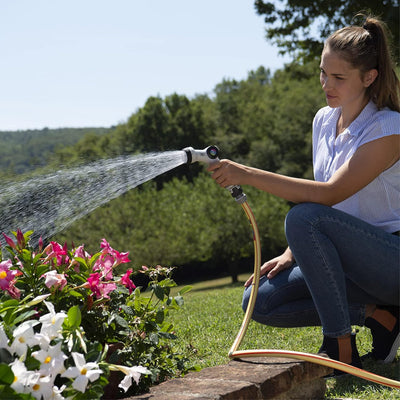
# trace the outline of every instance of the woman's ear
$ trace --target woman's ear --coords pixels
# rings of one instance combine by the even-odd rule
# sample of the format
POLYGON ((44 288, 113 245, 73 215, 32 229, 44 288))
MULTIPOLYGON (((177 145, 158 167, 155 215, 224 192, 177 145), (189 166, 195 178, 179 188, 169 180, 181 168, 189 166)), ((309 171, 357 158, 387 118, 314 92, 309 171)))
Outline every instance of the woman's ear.
POLYGON ((371 69, 364 74, 364 80, 363 78, 364 86, 367 87, 368 87, 374 82, 378 75, 378 71, 375 69, 371 69))

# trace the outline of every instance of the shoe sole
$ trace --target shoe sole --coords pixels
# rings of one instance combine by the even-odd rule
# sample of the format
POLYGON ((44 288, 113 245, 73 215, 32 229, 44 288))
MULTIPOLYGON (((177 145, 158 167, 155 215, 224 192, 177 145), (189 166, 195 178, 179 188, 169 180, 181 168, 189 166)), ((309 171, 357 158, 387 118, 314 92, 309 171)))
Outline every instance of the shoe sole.
POLYGON ((393 361, 397 354, 397 351, 400 345, 400 331, 394 341, 390 351, 388 355, 382 362, 385 364, 390 363, 393 361))

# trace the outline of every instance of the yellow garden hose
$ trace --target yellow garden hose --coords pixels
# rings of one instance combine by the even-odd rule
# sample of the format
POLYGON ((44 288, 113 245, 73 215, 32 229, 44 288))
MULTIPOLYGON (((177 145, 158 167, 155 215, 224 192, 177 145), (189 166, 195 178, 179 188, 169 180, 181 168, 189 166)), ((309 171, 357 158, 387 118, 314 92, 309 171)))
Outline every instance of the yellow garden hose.
POLYGON ((302 360, 318 364, 342 371, 375 383, 398 389, 400 389, 400 381, 393 380, 335 360, 318 355, 300 352, 284 350, 274 350, 266 349, 237 351, 245 335, 252 316, 258 291, 260 278, 261 258, 260 239, 257 224, 253 213, 246 200, 240 203, 248 218, 253 230, 254 251, 254 274, 249 302, 239 331, 227 355, 231 358, 258 357, 278 357, 302 360))

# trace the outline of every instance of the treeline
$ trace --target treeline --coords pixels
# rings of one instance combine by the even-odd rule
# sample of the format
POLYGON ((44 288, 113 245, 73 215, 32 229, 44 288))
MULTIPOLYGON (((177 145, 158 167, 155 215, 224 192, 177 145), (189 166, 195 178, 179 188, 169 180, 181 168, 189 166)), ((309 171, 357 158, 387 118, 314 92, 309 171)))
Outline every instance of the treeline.
POLYGON ((56 151, 64 147, 73 145, 88 134, 96 136, 110 132, 112 128, 67 128, 53 129, 45 128, 40 130, 1 131, 0 132, 0 166, 1 176, 10 176, 25 173, 47 165, 56 151))
MULTIPOLYGON (((290 64, 273 75, 263 67, 249 73, 246 80, 226 79, 216 86, 213 96, 199 95, 190 100, 184 95, 173 94, 164 98, 152 97, 123 124, 118 125, 109 133, 101 136, 87 135, 74 146, 57 151, 54 163, 63 165, 114 157, 123 154, 139 154, 155 151, 178 150, 188 146, 201 149, 213 143, 220 147, 222 156, 260 168, 300 177, 311 177, 311 125, 314 114, 325 103, 318 79, 318 64, 314 62, 303 65, 290 64)), ((102 237, 106 237, 114 248, 130 252, 134 266, 162 264, 177 266, 176 280, 190 280, 229 274, 235 279, 238 272, 251 269, 253 252, 252 232, 244 213, 226 191, 217 186, 204 170, 204 165, 193 165, 175 169, 110 202, 57 235, 56 240, 86 244, 88 249, 97 248, 102 237)), ((263 258, 271 257, 286 247, 283 228, 284 218, 290 206, 284 201, 249 187, 243 187, 259 225, 262 241, 263 258)))

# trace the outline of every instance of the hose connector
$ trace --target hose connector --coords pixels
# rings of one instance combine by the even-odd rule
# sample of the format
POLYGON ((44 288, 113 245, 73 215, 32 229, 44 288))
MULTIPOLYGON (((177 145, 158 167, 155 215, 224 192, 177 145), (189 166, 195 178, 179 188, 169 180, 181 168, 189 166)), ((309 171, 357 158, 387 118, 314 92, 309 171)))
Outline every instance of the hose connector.
POLYGON ((236 200, 237 203, 241 204, 247 201, 247 199, 246 195, 243 191, 241 187, 242 186, 235 185, 234 186, 230 186, 226 187, 231 193, 232 197, 236 200))

